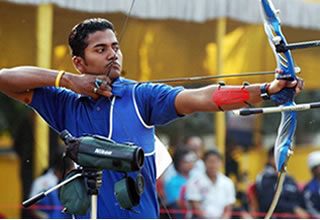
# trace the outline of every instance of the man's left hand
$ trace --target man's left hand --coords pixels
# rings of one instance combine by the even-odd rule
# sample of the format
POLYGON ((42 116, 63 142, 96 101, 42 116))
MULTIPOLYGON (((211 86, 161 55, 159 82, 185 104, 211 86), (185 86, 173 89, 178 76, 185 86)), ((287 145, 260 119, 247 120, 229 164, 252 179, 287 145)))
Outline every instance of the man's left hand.
POLYGON ((297 78, 297 80, 291 81, 280 79, 281 80, 276 79, 272 82, 267 92, 270 96, 271 100, 275 102, 275 104, 280 105, 285 103, 291 100, 303 90, 304 86, 304 80, 300 78, 297 78))

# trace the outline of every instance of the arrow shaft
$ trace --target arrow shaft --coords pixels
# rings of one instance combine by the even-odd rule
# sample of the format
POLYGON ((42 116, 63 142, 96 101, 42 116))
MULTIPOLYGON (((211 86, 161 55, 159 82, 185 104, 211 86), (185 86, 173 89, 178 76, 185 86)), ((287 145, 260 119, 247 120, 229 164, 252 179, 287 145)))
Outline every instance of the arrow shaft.
POLYGON ((320 40, 316 41, 302 42, 289 44, 286 46, 288 50, 302 49, 307 48, 316 47, 320 47, 320 40))
POLYGON ((316 103, 300 104, 293 106, 284 106, 272 107, 262 108, 246 109, 242 109, 233 111, 233 114, 237 116, 246 116, 254 114, 264 114, 275 113, 291 111, 303 111, 316 108, 320 108, 320 102, 314 102, 316 103))
POLYGON ((275 45, 276 47, 276 51, 279 53, 283 53, 288 51, 289 50, 303 49, 308 48, 316 47, 320 47, 320 40, 316 41, 300 42, 298 43, 284 44, 284 42, 280 42, 280 43, 275 45))

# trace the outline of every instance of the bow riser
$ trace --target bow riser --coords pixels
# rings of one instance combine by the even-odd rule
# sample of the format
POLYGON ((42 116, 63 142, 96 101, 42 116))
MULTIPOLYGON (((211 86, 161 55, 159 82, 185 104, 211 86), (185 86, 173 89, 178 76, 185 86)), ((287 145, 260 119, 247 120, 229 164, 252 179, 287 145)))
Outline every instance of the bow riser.
MULTIPOLYGON (((297 79, 295 72, 294 62, 291 53, 289 49, 283 52, 277 52, 277 47, 282 47, 286 48, 287 42, 281 30, 281 24, 280 19, 276 10, 271 0, 261 0, 261 9, 264 19, 264 25, 265 31, 269 39, 269 42, 273 50, 277 63, 277 67, 279 72, 276 76, 277 79, 284 79, 292 81, 297 79)), ((285 177, 286 169, 289 159, 292 153, 292 140, 295 132, 297 119, 296 116, 296 112, 292 111, 287 112, 282 112, 280 125, 278 131, 278 135, 275 144, 275 149, 274 153, 276 166, 279 173, 277 185, 274 198, 269 209, 267 214, 264 218, 270 218, 276 206, 280 196, 283 182, 285 177)), ((292 99, 280 107, 290 106, 295 107, 294 98, 292 95, 292 99)), ((294 88, 290 88, 289 90, 294 90, 294 88)))
MULTIPOLYGON (((282 32, 280 19, 277 14, 278 13, 270 0, 261 0, 261 10, 264 17, 264 27, 267 35, 269 39, 270 46, 271 46, 275 55, 277 63, 277 68, 283 72, 276 75, 278 79, 295 80, 297 79, 295 72, 293 58, 290 50, 280 53, 276 52, 276 44, 287 45, 287 42, 282 32)), ((275 159, 278 172, 283 168, 283 165, 287 157, 287 152, 291 149, 292 143, 292 139, 295 131, 296 125, 296 112, 290 111, 292 112, 283 112, 281 122, 278 131, 278 137, 275 144, 275 159)), ((281 106, 296 106, 293 99, 281 106)))
POLYGON ((265 30, 269 38, 269 42, 272 48, 274 53, 277 60, 278 69, 284 70, 282 74, 277 77, 284 78, 292 80, 297 80, 294 67, 294 63, 290 49, 282 53, 277 53, 275 45, 280 44, 286 45, 288 44, 281 29, 281 23, 280 19, 277 15, 277 12, 274 6, 270 0, 261 0, 262 12, 264 16, 265 20, 264 25, 265 30))
MULTIPOLYGON (((295 132, 297 119, 296 118, 296 112, 292 111, 290 112, 282 112, 281 115, 281 120, 280 125, 278 129, 278 135, 275 144, 275 161, 279 161, 276 164, 278 172, 286 168, 284 165, 292 146, 293 142, 292 140, 295 132)), ((285 106, 294 106, 294 104, 290 103, 288 104, 283 105, 285 106)))

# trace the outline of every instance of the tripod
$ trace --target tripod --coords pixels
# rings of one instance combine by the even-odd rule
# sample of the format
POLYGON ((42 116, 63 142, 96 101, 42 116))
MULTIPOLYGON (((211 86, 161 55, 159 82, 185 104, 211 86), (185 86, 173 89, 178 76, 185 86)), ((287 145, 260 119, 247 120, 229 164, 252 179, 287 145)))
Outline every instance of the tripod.
MULTIPOLYGON (((99 191, 98 187, 100 187, 102 183, 102 172, 101 170, 85 168, 81 168, 77 170, 76 169, 76 174, 75 174, 69 178, 61 182, 55 186, 30 198, 22 203, 22 204, 25 208, 29 207, 49 194, 55 190, 69 183, 78 178, 83 177, 87 178, 88 193, 91 197, 91 213, 90 218, 92 219, 96 219, 97 217, 97 197, 99 193, 99 191)), ((68 211, 64 209, 63 211, 68 211)))

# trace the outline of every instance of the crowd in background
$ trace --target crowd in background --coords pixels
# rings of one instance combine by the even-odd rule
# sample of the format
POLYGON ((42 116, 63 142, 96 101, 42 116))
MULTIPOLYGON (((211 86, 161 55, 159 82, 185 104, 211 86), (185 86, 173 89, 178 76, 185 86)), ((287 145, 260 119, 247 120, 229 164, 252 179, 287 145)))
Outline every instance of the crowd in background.
MULTIPOLYGON (((161 214, 160 218, 208 218, 212 219, 221 218, 264 218, 271 204, 274 194, 278 176, 273 155, 274 148, 269 149, 267 162, 264 170, 257 176, 256 181, 248 186, 244 192, 235 185, 231 178, 221 172, 224 158, 226 160, 226 174, 231 173, 227 163, 231 163, 231 167, 233 167, 231 158, 225 158, 214 148, 210 148, 210 150, 204 150, 202 141, 200 137, 193 136, 189 138, 182 144, 176 148, 173 154, 173 163, 158 181, 159 200, 161 200, 161 214)), ((290 175, 286 175, 278 204, 273 214, 273 218, 299 218, 303 219, 320 217, 320 152, 312 152, 308 158, 308 164, 313 177, 309 182, 304 185, 298 184, 290 175)), ((242 178, 238 174, 236 178, 242 178)))

